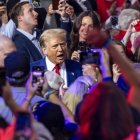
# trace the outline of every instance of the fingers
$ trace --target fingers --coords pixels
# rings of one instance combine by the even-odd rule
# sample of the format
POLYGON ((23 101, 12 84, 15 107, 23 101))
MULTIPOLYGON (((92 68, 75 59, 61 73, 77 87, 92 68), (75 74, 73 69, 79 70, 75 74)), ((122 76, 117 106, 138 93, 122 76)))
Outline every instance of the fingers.
POLYGON ((26 83, 26 86, 31 85, 32 85, 32 73, 30 73, 30 75, 26 83))
POLYGON ((140 20, 138 19, 136 20, 134 20, 131 24, 131 25, 136 26, 140 20))
POLYGON ((0 6, 0 16, 2 16, 6 11, 6 6, 0 6))
POLYGON ((88 75, 94 71, 96 71, 96 67, 95 67, 90 64, 85 64, 87 65, 82 65, 83 76, 84 75, 88 75))
POLYGON ((64 5, 66 4, 66 0, 61 0, 59 1, 59 5, 65 6, 64 5))
POLYGON ((76 61, 80 59, 80 51, 74 51, 72 54, 72 55, 71 59, 73 60, 77 60, 76 61))
POLYGON ((117 64, 113 64, 113 70, 114 74, 121 74, 120 70, 117 64))

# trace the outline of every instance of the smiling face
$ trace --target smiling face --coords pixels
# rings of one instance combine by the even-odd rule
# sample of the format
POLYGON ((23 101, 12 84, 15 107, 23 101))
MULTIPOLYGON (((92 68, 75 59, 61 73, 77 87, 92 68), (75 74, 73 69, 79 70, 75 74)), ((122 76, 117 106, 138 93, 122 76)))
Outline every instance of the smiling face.
POLYGON ((71 5, 67 5, 69 6, 66 8, 66 12, 71 18, 74 14, 74 9, 71 5))
POLYGON ((35 27, 38 25, 38 19, 37 21, 38 14, 39 13, 35 12, 31 4, 28 3, 22 6, 23 14, 19 15, 18 18, 19 24, 22 24, 23 26, 30 27, 34 28, 35 27))
POLYGON ((47 56, 50 61, 55 64, 62 64, 66 58, 67 54, 67 49, 66 49, 67 47, 66 40, 63 38, 59 36, 55 36, 52 38, 48 40, 50 41, 45 42, 45 44, 46 46, 42 49, 45 56, 47 56))
POLYGON ((80 29, 79 30, 79 40, 82 41, 86 41, 88 33, 92 31, 93 29, 93 22, 91 18, 92 17, 86 16, 84 17, 83 17, 80 29))

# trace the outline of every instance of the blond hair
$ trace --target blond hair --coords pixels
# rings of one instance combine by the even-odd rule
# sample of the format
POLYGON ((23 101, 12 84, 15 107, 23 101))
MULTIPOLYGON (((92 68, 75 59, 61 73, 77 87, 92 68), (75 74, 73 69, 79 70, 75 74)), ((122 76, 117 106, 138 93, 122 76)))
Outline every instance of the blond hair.
POLYGON ((88 93, 89 88, 96 82, 92 77, 88 76, 81 76, 79 77, 73 82, 65 93, 63 99, 62 99, 64 104, 66 105, 73 114, 75 114, 76 107, 78 103, 82 101, 84 95, 88 93))
POLYGON ((40 38, 40 45, 42 48, 45 47, 45 42, 47 42, 51 39, 56 38, 54 37, 59 37, 65 40, 66 42, 66 31, 63 29, 58 28, 56 29, 51 29, 45 30, 42 34, 40 38))

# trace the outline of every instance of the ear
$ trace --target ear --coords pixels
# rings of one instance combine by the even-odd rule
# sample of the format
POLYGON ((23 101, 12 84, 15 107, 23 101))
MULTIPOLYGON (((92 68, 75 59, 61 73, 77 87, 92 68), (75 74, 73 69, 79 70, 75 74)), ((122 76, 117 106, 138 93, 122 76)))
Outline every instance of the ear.
POLYGON ((47 56, 47 47, 46 46, 42 48, 42 51, 45 56, 47 56))
POLYGON ((17 19, 19 23, 21 20, 22 20, 20 15, 19 17, 18 15, 17 19))

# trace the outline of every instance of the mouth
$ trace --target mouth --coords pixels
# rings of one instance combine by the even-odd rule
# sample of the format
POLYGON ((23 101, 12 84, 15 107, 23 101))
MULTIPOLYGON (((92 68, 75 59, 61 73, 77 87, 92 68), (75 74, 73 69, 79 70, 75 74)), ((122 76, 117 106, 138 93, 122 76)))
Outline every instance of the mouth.
POLYGON ((86 32, 84 32, 83 35, 88 35, 88 33, 86 32))
POLYGON ((57 55, 57 58, 62 59, 64 59, 64 54, 61 54, 57 55))
POLYGON ((38 21, 38 19, 36 18, 33 20, 38 21))

